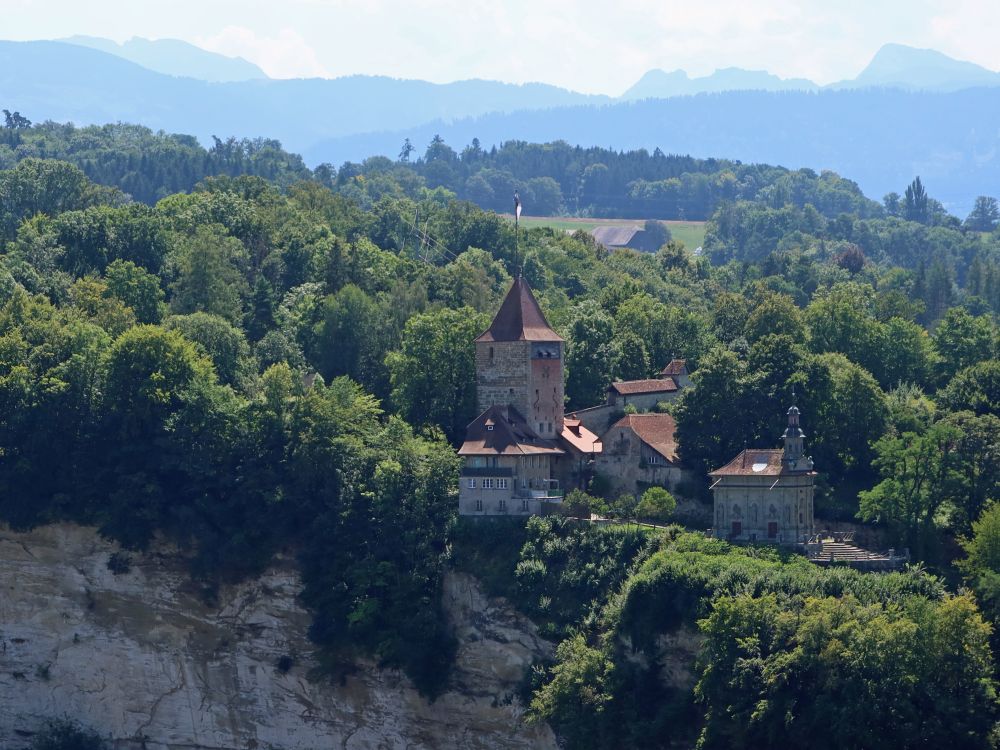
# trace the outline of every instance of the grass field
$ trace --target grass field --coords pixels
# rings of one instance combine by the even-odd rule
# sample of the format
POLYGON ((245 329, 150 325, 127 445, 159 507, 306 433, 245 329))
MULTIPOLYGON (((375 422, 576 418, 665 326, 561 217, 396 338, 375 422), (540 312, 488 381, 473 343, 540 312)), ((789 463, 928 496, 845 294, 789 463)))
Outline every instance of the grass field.
MULTIPOLYGON (((571 232, 581 229, 585 231, 589 231, 599 226, 634 227, 642 227, 644 220, 555 217, 544 217, 522 216, 520 221, 521 225, 528 228, 545 227, 571 232)), ((683 242, 688 249, 692 250, 702 245, 705 237, 705 222, 691 221, 666 221, 673 238, 683 242)))

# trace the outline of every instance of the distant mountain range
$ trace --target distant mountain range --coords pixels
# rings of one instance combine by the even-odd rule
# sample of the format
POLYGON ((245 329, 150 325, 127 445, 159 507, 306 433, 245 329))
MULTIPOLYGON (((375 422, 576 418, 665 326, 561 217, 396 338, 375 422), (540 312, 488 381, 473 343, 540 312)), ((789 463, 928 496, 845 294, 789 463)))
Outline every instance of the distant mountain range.
POLYGON ((406 136, 421 150, 437 132, 458 150, 477 136, 484 146, 515 139, 536 142, 556 140, 618 148, 659 148, 665 152, 833 169, 853 179, 872 197, 903 188, 917 173, 922 176, 932 195, 960 213, 980 194, 1000 195, 1000 95, 1000 74, 930 51, 886 44, 857 78, 822 88, 805 79, 783 79, 766 72, 730 68, 696 79, 681 71, 651 71, 620 97, 592 96, 540 83, 517 85, 477 79, 444 84, 361 75, 332 79, 271 80, 248 61, 216 55, 175 40, 131 40, 123 45, 99 39, 74 37, 71 41, 0 42, 0 105, 29 117, 86 124, 125 121, 174 132, 190 133, 209 143, 211 135, 276 138, 311 163, 356 161, 377 153, 395 157, 406 136))
POLYGON ((198 136, 203 142, 210 142, 210 135, 278 138, 288 147, 299 152, 325 138, 411 126, 435 120, 449 121, 470 116, 580 104, 607 103, 610 99, 580 94, 544 84, 519 85, 477 80, 441 84, 368 76, 353 76, 334 79, 256 80, 218 83, 160 74, 115 55, 78 45, 45 41, 37 42, 0 42, 0 107, 18 110, 33 120, 50 119, 84 124, 125 121, 198 136))
POLYGON ((621 95, 621 100, 637 100, 651 98, 668 98, 679 96, 739 90, 779 91, 786 90, 816 90, 820 88, 817 84, 805 79, 783 79, 764 71, 755 71, 738 68, 727 68, 717 70, 709 76, 690 78, 684 70, 668 72, 661 70, 650 70, 635 84, 621 95))
MULTIPOLYGON (((626 101, 732 91, 812 91, 824 88, 900 88, 909 90, 954 91, 972 87, 1000 85, 1000 74, 973 63, 956 60, 934 50, 914 48, 898 44, 886 44, 879 50, 865 69, 855 78, 823 86, 804 78, 783 79, 766 71, 733 67, 718 69, 710 75, 692 78, 683 70, 668 71, 651 69, 617 99, 626 101)), ((122 43, 99 37, 74 36, 53 41, 88 47, 125 59, 155 72, 213 82, 235 82, 266 79, 267 75, 256 65, 240 57, 230 57, 205 50, 182 40, 170 39, 152 40, 134 37, 122 43)))
POLYGON ((956 60, 934 50, 913 48, 897 44, 886 44, 876 54, 870 63, 855 79, 832 84, 830 88, 856 88, 877 87, 948 92, 967 88, 989 86, 1000 86, 1000 73, 992 71, 973 63, 956 60))
POLYGON ((240 57, 230 57, 208 51, 184 41, 173 39, 150 40, 134 37, 121 44, 109 39, 86 36, 73 36, 55 41, 87 47, 120 57, 153 71, 174 76, 189 77, 212 82, 228 82, 265 79, 266 75, 259 67, 240 57))
POLYGON ((886 44, 878 51, 869 64, 856 78, 821 86, 804 78, 783 79, 768 72, 731 68, 721 69, 708 76, 690 79, 684 70, 671 71, 651 70, 621 96, 622 100, 630 100, 743 90, 776 91, 814 91, 827 89, 891 88, 918 91, 951 92, 973 87, 1000 86, 1000 74, 975 64, 954 59, 934 50, 919 49, 897 44, 886 44))

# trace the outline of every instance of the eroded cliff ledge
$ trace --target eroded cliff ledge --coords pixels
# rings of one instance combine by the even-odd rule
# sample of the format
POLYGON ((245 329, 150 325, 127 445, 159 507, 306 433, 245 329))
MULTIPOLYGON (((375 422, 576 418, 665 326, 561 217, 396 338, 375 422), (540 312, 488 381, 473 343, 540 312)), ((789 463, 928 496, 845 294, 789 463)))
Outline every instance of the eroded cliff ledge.
POLYGON ((453 572, 446 577, 443 598, 460 644, 450 690, 429 704, 403 674, 360 661, 338 681, 308 679, 316 660, 306 633, 311 616, 298 605, 299 580, 292 566, 277 566, 254 581, 223 588, 211 607, 190 581, 176 552, 165 549, 131 557, 130 571, 114 575, 107 562, 117 548, 88 528, 58 523, 21 534, 0 528, 0 748, 21 748, 45 718, 73 717, 112 740, 116 750, 200 750, 377 748, 556 748, 554 736, 548 726, 526 726, 513 691, 526 665, 552 647, 538 636, 533 625, 502 602, 485 596, 473 578, 453 572))

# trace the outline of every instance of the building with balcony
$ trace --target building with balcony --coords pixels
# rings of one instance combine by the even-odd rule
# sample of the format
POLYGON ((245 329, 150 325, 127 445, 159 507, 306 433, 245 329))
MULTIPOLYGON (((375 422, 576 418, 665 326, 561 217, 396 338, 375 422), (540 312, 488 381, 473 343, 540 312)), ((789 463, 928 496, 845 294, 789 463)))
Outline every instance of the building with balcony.
POLYGON ((459 510, 461 515, 531 515, 545 512, 547 504, 559 504, 566 489, 585 486, 595 453, 601 449, 597 436, 576 420, 564 420, 564 340, 550 328, 525 279, 516 279, 488 329, 476 339, 477 402, 481 413, 469 426, 459 454, 463 459, 459 489, 459 510))

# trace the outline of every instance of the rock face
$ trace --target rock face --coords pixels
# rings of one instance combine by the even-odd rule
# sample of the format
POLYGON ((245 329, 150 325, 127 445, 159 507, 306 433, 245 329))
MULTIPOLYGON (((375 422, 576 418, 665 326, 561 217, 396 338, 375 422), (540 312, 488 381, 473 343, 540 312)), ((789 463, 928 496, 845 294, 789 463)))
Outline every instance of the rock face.
POLYGON ((329 748, 556 748, 554 736, 547 726, 527 726, 513 691, 526 665, 552 648, 536 634, 532 624, 499 601, 487 598, 472 577, 452 572, 445 581, 444 601, 460 645, 451 689, 431 704, 422 698, 404 675, 359 661, 337 681, 308 678, 316 660, 306 632, 311 618, 295 600, 301 584, 292 566, 277 566, 256 580, 220 590, 213 605, 191 584, 176 553, 165 549, 132 558, 129 572, 112 573, 107 564, 116 547, 88 528, 56 524, 23 534, 0 529, 0 748, 22 748, 45 718, 72 717, 108 737, 116 750, 325 750, 329 748))

